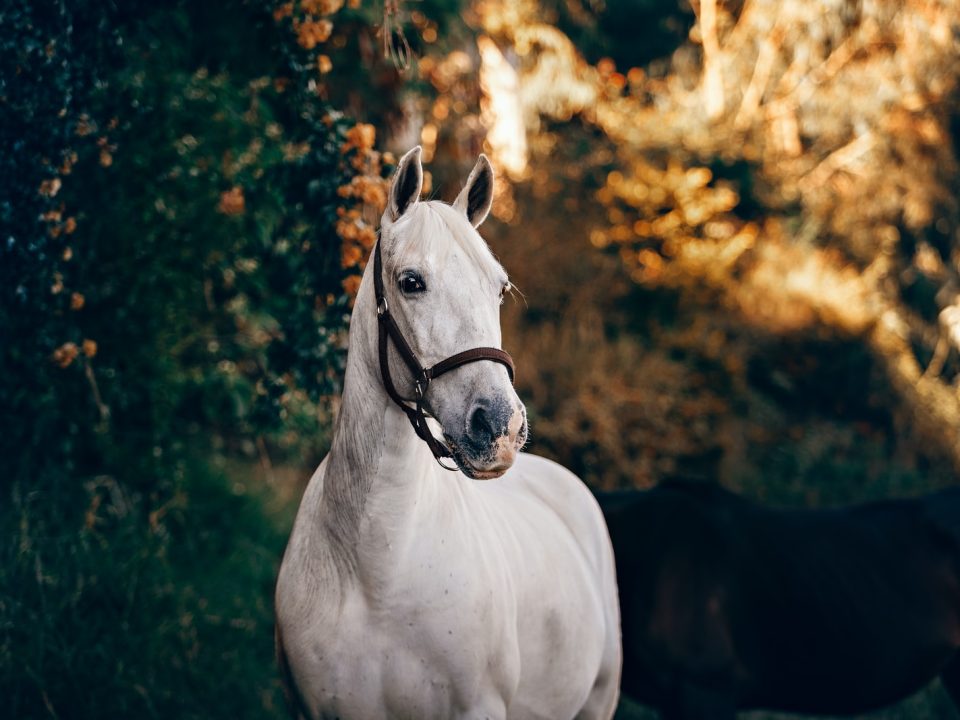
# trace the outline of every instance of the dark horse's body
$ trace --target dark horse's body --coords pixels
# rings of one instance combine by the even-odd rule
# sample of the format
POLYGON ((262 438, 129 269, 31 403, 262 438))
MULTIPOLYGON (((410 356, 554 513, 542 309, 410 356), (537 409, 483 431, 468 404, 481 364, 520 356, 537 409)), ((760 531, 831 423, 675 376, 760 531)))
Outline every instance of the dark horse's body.
POLYGON ((913 500, 884 501, 834 510, 782 510, 765 508, 707 483, 669 482, 649 491, 600 495, 615 550, 620 591, 624 655, 622 690, 637 700, 657 707, 665 718, 732 718, 737 709, 764 708, 804 713, 853 714, 881 707, 906 697, 940 674, 955 704, 960 700, 960 493, 960 488, 913 500))

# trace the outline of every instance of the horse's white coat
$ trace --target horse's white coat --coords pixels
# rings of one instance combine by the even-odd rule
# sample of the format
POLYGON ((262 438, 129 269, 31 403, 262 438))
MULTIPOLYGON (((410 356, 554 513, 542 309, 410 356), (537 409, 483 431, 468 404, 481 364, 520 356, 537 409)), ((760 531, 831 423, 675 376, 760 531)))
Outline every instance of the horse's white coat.
MULTIPOLYGON (((618 606, 612 550, 602 516, 592 496, 575 476, 550 461, 522 453, 500 478, 481 482, 442 469, 382 388, 377 359, 377 323, 370 262, 360 288, 352 320, 342 407, 331 450, 306 489, 281 568, 276 593, 278 648, 290 670, 290 680, 302 714, 318 718, 610 718, 616 707, 621 662, 618 606)), ((399 217, 384 216, 385 278, 392 310, 424 366, 478 344, 499 346, 498 294, 506 276, 467 219, 466 204, 418 203, 415 198, 399 217), (404 298, 396 288, 395 275, 410 266, 419 268, 430 290, 421 297, 404 298)), ((444 424, 458 421, 479 392, 506 392, 522 413, 504 368, 493 362, 476 362, 446 375, 430 387, 431 410, 444 424)), ((394 357, 395 378, 404 378, 402 363, 394 357)), ((419 170, 419 152, 404 157, 419 170)))

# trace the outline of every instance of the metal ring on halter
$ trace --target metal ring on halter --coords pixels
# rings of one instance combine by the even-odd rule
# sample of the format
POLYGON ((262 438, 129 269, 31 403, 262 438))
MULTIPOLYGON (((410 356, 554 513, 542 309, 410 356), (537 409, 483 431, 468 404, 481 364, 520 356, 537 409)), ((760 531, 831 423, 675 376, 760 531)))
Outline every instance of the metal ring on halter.
POLYGON ((452 467, 445 464, 440 457, 434 456, 436 461, 443 469, 451 472, 455 472, 460 469, 455 463, 452 467))
POLYGON ((386 297, 380 297, 377 302, 377 315, 382 317, 388 312, 389 308, 388 303, 386 297))

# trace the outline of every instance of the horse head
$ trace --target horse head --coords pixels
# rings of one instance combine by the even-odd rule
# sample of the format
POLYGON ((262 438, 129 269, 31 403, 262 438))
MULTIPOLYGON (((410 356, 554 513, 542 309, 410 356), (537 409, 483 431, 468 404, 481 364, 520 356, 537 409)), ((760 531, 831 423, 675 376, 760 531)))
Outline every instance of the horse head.
MULTIPOLYGON (((499 308, 510 285, 506 274, 476 230, 489 214, 493 192, 493 171, 487 158, 481 154, 463 189, 453 204, 419 200, 423 179, 420 147, 415 147, 400 159, 382 218, 378 251, 382 252, 382 299, 378 299, 378 313, 388 313, 400 334, 387 344, 382 333, 380 343, 386 346, 388 372, 384 382, 395 384, 397 395, 421 406, 441 425, 447 449, 461 471, 473 479, 497 478, 511 467, 528 434, 525 410, 512 385, 510 357, 498 350, 501 340, 499 308), (438 368, 468 348, 476 348, 482 356, 460 363, 418 387, 415 366, 438 368), (412 353, 397 349, 405 343, 412 353)), ((416 418, 407 412, 416 428, 416 418)))

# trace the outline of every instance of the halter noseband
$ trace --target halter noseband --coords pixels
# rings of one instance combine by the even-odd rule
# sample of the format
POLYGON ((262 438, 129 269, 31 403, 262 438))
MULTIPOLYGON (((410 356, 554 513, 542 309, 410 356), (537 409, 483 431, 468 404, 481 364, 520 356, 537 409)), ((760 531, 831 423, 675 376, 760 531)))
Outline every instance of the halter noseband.
POLYGON ((403 336, 390 311, 384 289, 381 244, 378 238, 374 251, 374 280, 379 331, 378 336, 379 361, 383 385, 391 399, 404 411, 410 421, 417 436, 424 440, 442 468, 453 471, 458 468, 445 466, 441 459, 452 457, 451 451, 432 434, 426 422, 427 417, 423 407, 424 396, 432 380, 463 365, 482 360, 488 360, 505 365, 512 383, 514 378, 514 366, 511 356, 503 350, 490 347, 478 347, 458 353, 443 360, 431 367, 423 368, 412 349, 403 336), (414 377, 415 407, 410 407, 396 389, 389 370, 388 351, 389 338, 393 340, 399 353, 414 377))

